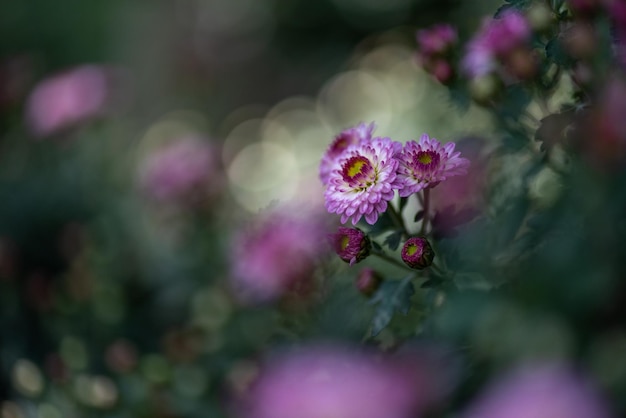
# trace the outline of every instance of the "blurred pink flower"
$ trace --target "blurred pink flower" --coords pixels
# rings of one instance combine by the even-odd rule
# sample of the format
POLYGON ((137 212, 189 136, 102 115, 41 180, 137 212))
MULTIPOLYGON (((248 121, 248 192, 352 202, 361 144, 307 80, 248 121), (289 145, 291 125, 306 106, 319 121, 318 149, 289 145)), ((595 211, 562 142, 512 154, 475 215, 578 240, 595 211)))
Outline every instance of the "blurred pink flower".
POLYGON ((324 225, 315 215, 306 215, 291 209, 276 209, 268 214, 261 215, 250 228, 240 231, 233 239, 231 255, 231 275, 237 296, 243 301, 260 302, 273 300, 290 291, 305 291, 313 287, 312 281, 315 267, 320 255, 328 250, 324 225))
POLYGON ((94 65, 83 65, 43 80, 35 87, 28 100, 26 107, 26 117, 32 131, 39 136, 47 136, 95 117, 100 116, 104 109, 108 98, 108 89, 107 72, 101 67, 94 65))
POLYGON ((588 382, 564 366, 548 365, 535 365, 524 368, 501 378, 488 387, 484 393, 478 397, 463 416, 463 418, 607 418, 612 417, 607 405, 593 389, 588 382))
POLYGON ((353 226, 363 217, 372 226, 377 220, 379 215, 386 211, 388 202, 392 199, 396 188, 396 170, 399 162, 393 157, 401 151, 402 145, 388 138, 377 137, 368 142, 354 145, 346 149, 339 160, 339 168, 331 172, 329 183, 324 195, 327 209, 330 213, 336 213, 341 215, 341 223, 346 223, 351 217, 353 226))
POLYGON ((461 66, 466 74, 471 78, 483 76, 491 72, 496 70, 498 60, 509 54, 518 47, 526 44, 529 40, 531 33, 531 27, 524 15, 519 12, 511 10, 503 14, 500 18, 487 20, 479 31, 468 43, 466 47, 466 52, 462 60, 461 66))
POLYGON ((414 384, 415 380, 394 363, 390 363, 384 358, 374 357, 365 353, 334 347, 317 347, 290 353, 274 359, 261 374, 259 379, 252 387, 248 407, 243 415, 247 418, 410 418, 416 416, 416 408, 422 401, 420 391, 414 384))
POLYGON ((210 144, 198 137, 192 136, 187 136, 171 142, 152 152, 141 164, 139 176, 140 186, 145 193, 154 200, 165 202, 188 202, 201 199, 219 187, 219 179, 216 179, 217 167, 215 152, 210 144))
POLYGON ((435 211, 443 209, 450 206, 455 206, 459 209, 464 208, 469 208, 478 210, 483 207, 488 160, 484 154, 485 144, 484 140, 470 137, 462 139, 456 142, 455 150, 456 150, 473 162, 467 169, 467 174, 462 176, 454 176, 441 183, 431 191, 431 206, 435 211))
POLYGON ((320 163, 319 172, 320 179, 324 185, 328 185, 329 178, 332 171, 340 168, 338 162, 343 153, 349 146, 371 141, 373 132, 377 126, 372 122, 368 125, 362 123, 350 128, 344 130, 338 135, 335 138, 324 154, 320 163))
POLYGON ((438 24, 429 28, 417 31, 416 38, 420 53, 427 55, 426 56, 443 54, 451 48, 457 41, 457 33, 455 28, 448 24, 438 24))

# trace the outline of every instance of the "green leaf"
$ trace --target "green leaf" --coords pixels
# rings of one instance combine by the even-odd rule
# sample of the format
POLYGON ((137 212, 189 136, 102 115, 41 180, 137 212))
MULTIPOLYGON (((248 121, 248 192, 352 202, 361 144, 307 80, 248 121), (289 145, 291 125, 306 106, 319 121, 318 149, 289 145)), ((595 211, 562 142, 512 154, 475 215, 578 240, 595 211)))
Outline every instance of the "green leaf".
POLYGON ((385 240, 384 243, 386 245, 393 251, 397 250, 398 247, 403 233, 403 231, 399 230, 398 230, 389 235, 385 240))
POLYGON ((374 225, 370 226, 361 221, 361 223, 364 229, 368 229, 368 233, 374 236, 379 235, 394 228, 394 224, 388 212, 384 212, 380 217, 379 215, 378 221, 374 225))
POLYGON ((371 335, 376 336, 388 325, 396 312, 407 315, 410 309, 411 304, 410 299, 415 292, 413 284, 411 282, 412 274, 401 281, 384 281, 369 303, 378 305, 377 309, 371 324, 371 335))
POLYGON ((546 53, 546 57, 551 61, 558 65, 568 68, 572 67, 575 61, 565 50, 562 44, 556 36, 547 42, 545 49, 546 53))

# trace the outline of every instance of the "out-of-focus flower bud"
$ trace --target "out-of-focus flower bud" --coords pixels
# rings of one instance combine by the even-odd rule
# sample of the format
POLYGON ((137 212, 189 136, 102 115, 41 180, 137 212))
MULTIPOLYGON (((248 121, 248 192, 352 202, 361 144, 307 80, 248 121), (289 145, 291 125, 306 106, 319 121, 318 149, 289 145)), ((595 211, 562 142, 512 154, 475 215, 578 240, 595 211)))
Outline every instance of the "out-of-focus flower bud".
POLYGON ((417 269, 423 269, 431 265, 435 255, 428 241, 422 237, 412 237, 407 240, 403 246, 401 255, 402 259, 409 267, 417 269))
POLYGON ((339 227, 338 233, 329 235, 329 238, 334 250, 342 260, 349 263, 352 265, 361 261, 370 255, 371 243, 368 237, 360 229, 356 228, 339 227))
POLYGON ((359 273, 356 280, 355 284, 360 293, 367 297, 371 297, 378 289, 382 281, 382 277, 374 270, 370 268, 363 268, 359 273))

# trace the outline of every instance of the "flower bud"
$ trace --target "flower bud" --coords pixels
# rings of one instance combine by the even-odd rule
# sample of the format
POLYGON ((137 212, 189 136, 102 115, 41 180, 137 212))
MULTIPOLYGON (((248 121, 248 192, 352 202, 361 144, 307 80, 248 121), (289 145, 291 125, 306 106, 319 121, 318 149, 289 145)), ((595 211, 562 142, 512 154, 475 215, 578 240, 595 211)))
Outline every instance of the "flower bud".
POLYGON ((371 247, 371 243, 368 237, 360 229, 356 228, 339 227, 338 233, 329 235, 329 238, 335 251, 343 261, 348 262, 352 265, 365 259, 370 253, 371 247))
POLYGON ((356 280, 355 284, 357 288, 360 293, 367 297, 371 297, 378 289, 382 281, 381 276, 377 272, 370 268, 363 268, 359 273, 356 280))
POLYGON ((423 269, 431 265, 435 255, 428 241, 422 237, 412 237, 407 240, 403 246, 401 255, 402 259, 409 267, 417 269, 423 269))

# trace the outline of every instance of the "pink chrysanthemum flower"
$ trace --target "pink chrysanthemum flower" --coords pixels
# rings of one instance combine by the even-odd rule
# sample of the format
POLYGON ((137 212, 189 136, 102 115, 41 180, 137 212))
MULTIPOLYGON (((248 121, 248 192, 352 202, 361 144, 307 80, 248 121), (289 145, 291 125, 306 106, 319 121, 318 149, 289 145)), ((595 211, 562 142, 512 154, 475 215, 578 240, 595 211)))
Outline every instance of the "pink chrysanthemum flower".
POLYGON ((438 24, 429 28, 417 31, 416 38, 420 52, 427 55, 432 55, 443 54, 449 50, 458 41, 456 28, 448 24, 438 24))
POLYGON ((361 123, 353 127, 346 129, 337 135, 325 153, 321 161, 319 169, 319 177, 324 185, 328 185, 328 181, 331 173, 334 169, 338 168, 338 161, 348 147, 365 142, 369 142, 372 138, 373 131, 376 127, 375 123, 373 122, 368 125, 361 123))
POLYGON ((385 358, 376 358, 367 354, 335 347, 320 347, 296 351, 278 357, 262 370, 260 377, 253 386, 249 398, 249 403, 241 415, 246 418, 405 418, 414 417, 422 404, 423 392, 416 387, 410 375, 385 358))
POLYGON ((376 137, 370 142, 351 146, 345 152, 339 162, 338 168, 331 172, 328 187, 325 193, 326 209, 331 213, 341 214, 341 222, 346 223, 351 217, 353 226, 364 216, 367 223, 374 224, 380 214, 386 211, 388 202, 392 199, 396 188, 396 172, 399 161, 393 157, 400 153, 402 145, 386 137, 384 138, 376 137))
POLYGON ((142 163, 140 167, 140 184, 145 194, 155 200, 163 202, 181 202, 187 200, 193 200, 206 196, 210 189, 217 189, 216 174, 217 169, 216 164, 215 151, 210 144, 194 136, 183 137, 152 152, 142 163))
POLYGON ((499 18, 487 20, 481 29, 467 44, 467 51, 461 62, 461 66, 463 70, 469 77, 474 78, 485 75, 496 70, 498 61, 509 53, 518 46, 523 45, 528 41, 532 33, 530 25, 524 15, 516 11, 508 11, 499 18))
POLYGON ((94 65, 83 65, 46 79, 41 82, 35 87, 28 100, 26 107, 27 121, 32 131, 39 136, 48 136, 92 118, 100 116, 106 105, 109 94, 108 74, 104 68, 94 65))
POLYGON ((463 417, 468 418, 607 418, 614 416, 605 401, 587 380, 565 367, 556 365, 530 365, 500 378, 487 388, 485 392, 475 400, 463 417))
POLYGON ((399 196, 405 197, 429 187, 434 187, 440 182, 453 176, 466 174, 469 166, 469 160, 460 157, 460 152, 454 152, 455 145, 452 141, 443 146, 439 141, 424 134, 419 142, 413 141, 407 142, 399 158, 398 174, 399 196))
POLYGON ((237 296, 244 302, 263 302, 278 298, 289 291, 296 291, 312 287, 313 272, 319 257, 326 249, 323 224, 312 215, 305 217, 294 216, 292 210, 280 209, 260 217, 252 227, 240 232, 234 237, 231 264, 232 279, 237 296))

